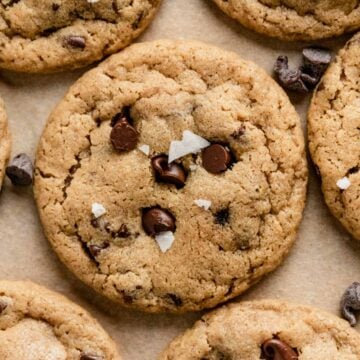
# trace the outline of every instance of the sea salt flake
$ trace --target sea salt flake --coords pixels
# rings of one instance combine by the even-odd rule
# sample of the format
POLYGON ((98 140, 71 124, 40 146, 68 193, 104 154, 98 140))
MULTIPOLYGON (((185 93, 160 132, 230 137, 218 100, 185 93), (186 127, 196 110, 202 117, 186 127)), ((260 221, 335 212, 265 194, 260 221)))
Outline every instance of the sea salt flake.
POLYGON ((150 146, 145 144, 142 145, 137 148, 146 155, 149 156, 150 152, 150 146))
POLYGON ((156 235, 155 238, 160 248, 163 253, 167 252, 171 247, 175 239, 173 232, 169 231, 165 231, 167 232, 162 232, 156 235))
POLYGON ((99 218, 105 214, 106 214, 106 210, 104 206, 101 204, 97 203, 93 203, 92 206, 92 213, 93 215, 96 219, 99 218))
POLYGON ((210 146, 210 142, 200 136, 195 134, 188 130, 183 131, 183 139, 180 141, 176 140, 171 142, 169 152, 169 158, 168 162, 170 163, 177 159, 189 154, 196 153, 209 146, 210 146))
POLYGON ((95 3, 99 2, 99 0, 87 0, 88 3, 95 3))
POLYGON ((209 210, 212 204, 212 202, 208 200, 202 199, 198 199, 194 201, 195 204, 200 207, 206 210, 209 210))
POLYGON ((345 177, 337 181, 337 185, 341 190, 345 190, 349 188, 351 184, 351 182, 348 177, 345 177))

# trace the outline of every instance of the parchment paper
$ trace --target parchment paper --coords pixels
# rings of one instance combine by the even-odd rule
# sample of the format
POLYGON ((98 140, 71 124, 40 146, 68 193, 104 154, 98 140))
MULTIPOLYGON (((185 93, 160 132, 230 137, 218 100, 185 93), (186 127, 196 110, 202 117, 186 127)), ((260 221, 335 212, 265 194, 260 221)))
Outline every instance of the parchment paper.
MULTIPOLYGON (((96 294, 70 274, 60 262, 43 235, 34 203, 31 189, 15 189, 6 179, 0 199, 0 278, 15 279, 29 279, 62 293, 84 307, 94 315, 119 345, 120 352, 125 360, 153 360, 172 338, 190 326, 202 314, 172 315, 149 315, 119 308, 96 294)), ((291 253, 282 266, 240 299, 269 298, 283 298, 320 307, 338 314, 339 300, 345 288, 353 281, 360 281, 360 245, 346 233, 330 214, 323 201, 319 182, 311 167, 308 202, 296 244, 291 253)), ((277 54, 287 54, 293 62, 299 61, 303 44, 284 43, 266 38, 246 30, 226 16, 208 0, 164 0, 164 4, 152 25, 138 41, 145 41, 161 38, 187 38, 205 41, 236 52, 244 58, 252 60, 270 72, 277 54)), ((85 70, 44 76, 31 76, 0 71, 0 93, 7 105, 13 139, 13 155, 23 151, 33 156, 44 125, 51 110, 62 97, 70 86, 85 70)), ((292 100, 301 116, 305 127, 306 112, 309 98, 295 96, 292 100)), ((321 43, 336 50, 344 44, 348 37, 321 43)))

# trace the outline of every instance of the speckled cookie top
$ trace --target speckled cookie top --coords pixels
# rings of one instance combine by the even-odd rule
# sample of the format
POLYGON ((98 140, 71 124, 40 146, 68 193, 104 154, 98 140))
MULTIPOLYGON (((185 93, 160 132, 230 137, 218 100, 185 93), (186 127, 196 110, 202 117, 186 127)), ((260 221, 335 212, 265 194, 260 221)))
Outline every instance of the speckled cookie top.
POLYGON ((246 302, 227 306, 205 316, 189 330, 172 342, 158 360, 241 360, 273 359, 277 358, 264 356, 264 344, 271 339, 276 339, 292 351, 293 357, 279 355, 278 359, 297 360, 356 360, 360 358, 360 335, 344 321, 329 313, 313 308, 292 304, 277 300, 264 300, 262 301, 246 302))
POLYGON ((360 4, 359 0, 317 0, 319 1, 308 0, 213 0, 222 10, 245 26, 263 34, 285 40, 313 40, 331 37, 340 35, 345 32, 353 31, 360 28, 360 4))
POLYGON ((11 139, 8 127, 8 124, 6 112, 4 103, 0 97, 0 188, 2 183, 5 172, 5 170, 6 164, 10 154, 11 143, 11 139))
POLYGON ((22 282, 0 281, 0 359, 5 360, 17 360, 21 359, 44 360, 120 360, 115 345, 99 324, 82 309, 65 298, 44 288, 29 282, 22 282))
POLYGON ((359 82, 360 72, 359 58, 360 54, 360 35, 358 34, 351 40, 339 54, 335 61, 328 70, 314 95, 309 112, 309 144, 312 157, 321 174, 322 186, 326 201, 333 214, 337 217, 353 236, 360 240, 360 100, 360 86, 359 82))
POLYGON ((0 67, 16 71, 33 72, 49 72, 81 67, 93 62, 126 46, 141 33, 151 20, 160 4, 161 0, 100 0, 96 1, 84 0, 22 0, 18 1, 6 0, 0 0, 0 67))
POLYGON ((298 116, 283 91, 265 72, 253 64, 242 60, 236 55, 202 43, 160 41, 134 45, 89 72, 76 83, 51 115, 38 147, 35 180, 35 195, 46 235, 65 264, 88 284, 112 299, 126 305, 149 311, 188 311, 211 307, 241 293, 267 273, 279 265, 293 243, 301 217, 305 199, 307 176, 303 137, 298 116), (181 168, 186 178, 182 187, 159 180, 154 170, 154 156, 169 153, 169 149, 185 144, 186 150, 208 142, 217 144, 216 149, 206 148, 202 154, 196 151, 173 162, 174 170, 181 168), (110 137, 122 128, 132 134, 127 144, 133 146, 137 138, 137 147, 120 152, 113 148, 119 143, 110 137), (164 221, 163 225, 174 232, 155 239, 152 233, 157 215, 164 221), (122 119, 114 125, 114 120, 122 118, 125 109, 131 119, 132 127, 122 119), (212 152, 216 151, 223 163, 211 163, 212 152), (211 165, 222 165, 221 173, 212 173, 211 165))

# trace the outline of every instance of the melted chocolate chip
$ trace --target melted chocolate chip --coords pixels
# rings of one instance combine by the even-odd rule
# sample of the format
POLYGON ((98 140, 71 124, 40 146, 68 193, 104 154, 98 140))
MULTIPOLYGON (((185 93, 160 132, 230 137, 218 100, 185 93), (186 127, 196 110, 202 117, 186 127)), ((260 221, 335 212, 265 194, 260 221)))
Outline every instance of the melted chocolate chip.
POLYGON ((117 121, 112 130, 110 135, 110 139, 114 149, 120 152, 125 151, 129 151, 135 149, 137 144, 139 135, 135 128, 134 128, 124 117, 117 121))
POLYGON ((164 155, 160 155, 155 157, 151 160, 152 166, 156 172, 156 176, 159 181, 176 185, 178 187, 184 187, 186 179, 186 174, 183 168, 179 165, 175 163, 168 164, 168 156, 164 155))
POLYGON ((360 311, 360 282, 355 282, 349 286, 346 290, 342 297, 341 302, 341 309, 343 317, 349 322, 351 326, 355 326, 357 324, 357 320, 355 315, 355 311, 360 311))
POLYGON ((150 208, 152 209, 147 209, 143 211, 142 220, 142 224, 145 231, 149 236, 154 236, 162 232, 170 231, 173 232, 175 231, 175 219, 172 214, 171 214, 166 210, 159 208, 150 208))
POLYGON ((203 150, 202 155, 202 163, 204 168, 209 172, 214 174, 218 174, 227 170, 231 164, 232 160, 231 154, 229 150, 224 146, 220 144, 213 144, 203 150))
POLYGON ((284 342, 278 339, 274 338, 275 339, 266 340, 262 346, 262 358, 268 360, 298 360, 298 356, 297 352, 284 342))
POLYGON ((14 157, 6 169, 6 174, 14 185, 23 186, 27 186, 32 184, 33 178, 33 165, 31 160, 28 155, 23 153, 14 157))
POLYGON ((100 255, 101 251, 109 247, 110 246, 109 243, 106 242, 100 245, 89 245, 88 247, 89 251, 93 258, 95 258, 100 255))
POLYGON ((75 35, 69 35, 64 38, 64 44, 68 47, 74 48, 75 49, 84 50, 86 46, 86 42, 84 37, 75 35))
POLYGON ((216 223, 224 226, 225 225, 229 222, 229 216, 230 218, 229 209, 223 209, 219 211, 215 214, 215 221, 216 223))

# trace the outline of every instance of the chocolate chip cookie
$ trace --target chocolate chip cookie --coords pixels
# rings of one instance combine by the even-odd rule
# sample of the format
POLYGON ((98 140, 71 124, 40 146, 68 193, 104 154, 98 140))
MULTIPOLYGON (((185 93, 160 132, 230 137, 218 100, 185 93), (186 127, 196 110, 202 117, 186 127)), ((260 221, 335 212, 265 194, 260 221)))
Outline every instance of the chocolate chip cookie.
POLYGON ((263 34, 285 40, 301 40, 308 41, 338 36, 346 32, 350 32, 360 28, 360 4, 359 0, 316 0, 318 1, 309 0, 213 0, 223 11, 246 27, 263 34))
POLYGON ((4 177, 6 164, 8 160, 10 153, 11 143, 11 139, 8 127, 7 116, 6 114, 4 102, 3 102, 0 97, 0 189, 4 177))
POLYGON ((134 45, 109 59, 82 77, 72 88, 50 116, 37 151, 35 178, 35 195, 45 233, 63 262, 85 282, 98 291, 121 304, 148 311, 166 311, 181 312, 212 307, 241 293, 280 264, 294 242, 305 201, 307 173, 303 136, 297 114, 283 91, 263 70, 233 54, 203 43, 182 41, 158 41, 134 45))
POLYGON ((82 67, 100 59, 125 47, 145 29, 153 17, 162 0, 43 0, 0 0, 0 67, 16 71, 27 72, 51 72, 82 67))
POLYGON ((332 212, 355 238, 360 240, 360 114, 359 110, 360 98, 360 85, 358 80, 360 76, 360 65, 358 60, 360 55, 360 34, 357 34, 345 47, 339 54, 335 61, 328 70, 314 95, 309 112, 308 121, 309 145, 312 158, 320 173, 322 182, 322 188, 326 202, 332 212))
POLYGON ((17 360, 21 359, 38 360, 120 360, 115 344, 96 321, 81 308, 62 296, 30 282, 0 281, 0 359, 5 360, 17 360))
POLYGON ((259 301, 239 303, 226 306, 205 316, 190 329, 172 342, 158 360, 199 360, 232 359, 253 360, 257 359, 276 360, 354 360, 360 359, 360 335, 343 320, 331 314, 314 308, 292 304, 277 300, 265 300, 259 301))

